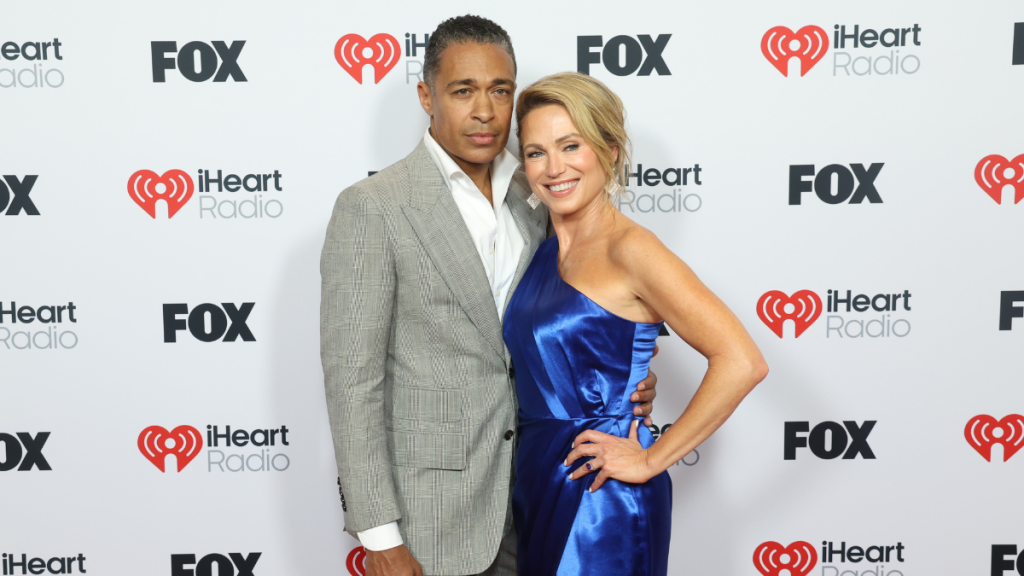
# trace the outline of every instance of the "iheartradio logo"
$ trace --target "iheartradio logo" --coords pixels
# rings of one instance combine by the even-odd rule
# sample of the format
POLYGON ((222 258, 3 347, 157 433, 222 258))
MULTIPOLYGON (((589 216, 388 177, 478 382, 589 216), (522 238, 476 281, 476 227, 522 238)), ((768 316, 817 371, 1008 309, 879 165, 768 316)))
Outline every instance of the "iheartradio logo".
POLYGON ((346 566, 348 571, 351 576, 366 576, 365 562, 366 554, 365 548, 361 546, 352 550, 348 555, 346 561, 346 566))
POLYGON ((793 57, 800 59, 801 77, 822 59, 828 49, 828 37, 823 29, 815 25, 807 25, 794 32, 786 26, 777 26, 767 31, 762 38, 761 49, 764 56, 782 75, 788 77, 789 60, 793 57))
POLYGON ((991 462, 991 453, 993 444, 1001 444, 1003 448, 1003 462, 1007 461, 1024 446, 1024 416, 1016 414, 1011 414, 998 421, 994 417, 987 415, 979 415, 969 420, 964 431, 967 442, 987 461, 991 462))
POLYGON ((1014 192, 1014 204, 1020 203, 1024 196, 1024 153, 1010 160, 996 153, 985 157, 977 165, 975 171, 975 179, 977 183, 997 204, 1001 204, 1003 188, 1007 185, 1013 186, 1014 192))
POLYGON ((168 218, 172 218, 189 200, 192 196, 194 191, 194 183, 190 176, 182 170, 172 169, 161 175, 149 170, 140 170, 134 173, 129 180, 127 186, 130 197, 152 218, 156 220, 156 203, 161 200, 166 201, 168 218))
POLYGON ((769 541, 758 546, 753 555, 753 562, 758 571, 764 576, 779 576, 782 570, 787 570, 790 576, 807 576, 817 563, 818 557, 815 548, 805 541, 797 541, 785 547, 775 541, 769 541))
POLYGON ((141 453, 162 472, 165 472, 165 459, 168 454, 174 454, 177 462, 177 471, 181 472, 199 453, 203 445, 202 437, 197 429, 188 425, 181 425, 169 431, 160 426, 151 426, 143 430, 138 437, 138 447, 141 453))
POLYGON ((762 322, 767 326, 779 337, 783 338, 783 325, 786 320, 792 320, 795 325, 795 337, 799 337, 818 319, 821 314, 823 306, 820 298, 815 292, 808 290, 801 290, 788 297, 784 292, 773 290, 762 295, 757 304, 757 313, 762 322))
POLYGON ((391 34, 380 33, 373 36, 368 40, 357 34, 348 34, 339 39, 334 50, 335 57, 340 66, 359 83, 363 84, 363 67, 368 64, 372 66, 374 71, 375 84, 379 83, 388 72, 396 65, 401 54, 400 44, 391 34))

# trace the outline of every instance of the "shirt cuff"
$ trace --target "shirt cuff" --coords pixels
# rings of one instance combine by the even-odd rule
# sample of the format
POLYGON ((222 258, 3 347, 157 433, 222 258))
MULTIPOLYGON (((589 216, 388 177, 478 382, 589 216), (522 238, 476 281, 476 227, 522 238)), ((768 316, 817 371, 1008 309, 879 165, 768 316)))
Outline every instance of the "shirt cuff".
POLYGON ((357 532, 358 538, 365 549, 371 551, 381 551, 390 549, 404 544, 396 522, 394 521, 387 524, 368 529, 364 531, 357 532))

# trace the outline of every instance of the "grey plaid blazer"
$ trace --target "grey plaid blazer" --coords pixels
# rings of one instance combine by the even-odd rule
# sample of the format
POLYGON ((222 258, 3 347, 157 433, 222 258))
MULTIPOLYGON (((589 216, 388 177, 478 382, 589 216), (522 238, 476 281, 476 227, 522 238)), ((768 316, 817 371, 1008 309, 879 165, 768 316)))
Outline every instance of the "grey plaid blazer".
MULTIPOLYGON (((493 562, 507 525, 517 408, 513 368, 485 272, 460 211, 422 142, 408 157, 343 191, 337 199, 322 252, 321 350, 327 401, 343 497, 346 530, 353 533, 397 520, 403 540, 428 574, 466 575, 482 572, 493 562)), ((533 210, 525 199, 531 194, 522 171, 512 181, 506 200, 526 244, 506 304, 547 232, 548 216, 543 205, 533 210)))

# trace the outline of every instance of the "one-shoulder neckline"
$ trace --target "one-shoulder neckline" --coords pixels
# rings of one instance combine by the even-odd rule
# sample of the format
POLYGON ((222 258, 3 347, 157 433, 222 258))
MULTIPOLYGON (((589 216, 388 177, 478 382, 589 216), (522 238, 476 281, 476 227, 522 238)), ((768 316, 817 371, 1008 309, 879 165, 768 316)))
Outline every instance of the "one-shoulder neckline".
POLYGON ((631 320, 623 317, 609 310, 598 303, 571 284, 564 280, 561 276, 558 264, 558 256, 560 252, 560 248, 557 241, 557 236, 553 236, 546 241, 554 242, 553 258, 552 258, 555 275, 558 281, 568 287, 607 314, 623 321, 642 326, 660 326, 665 321, 655 322, 643 322, 631 320))

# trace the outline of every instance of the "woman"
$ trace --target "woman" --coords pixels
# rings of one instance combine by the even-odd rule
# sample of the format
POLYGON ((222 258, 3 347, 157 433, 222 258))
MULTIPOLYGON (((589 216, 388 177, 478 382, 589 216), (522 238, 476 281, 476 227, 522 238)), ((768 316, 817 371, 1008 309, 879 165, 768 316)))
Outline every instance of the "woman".
POLYGON ((666 575, 671 519, 671 483, 666 470, 710 436, 768 371, 766 362, 738 319, 657 237, 616 210, 611 197, 624 188, 629 170, 629 146, 622 102, 599 81, 578 73, 560 73, 541 80, 522 91, 516 106, 521 157, 532 191, 549 209, 556 236, 541 245, 508 306, 503 331, 516 368, 520 418, 513 502, 519 541, 519 573, 525 575, 666 575), (633 414, 629 395, 646 372, 663 322, 708 359, 708 372, 683 414, 657 442, 633 414))

